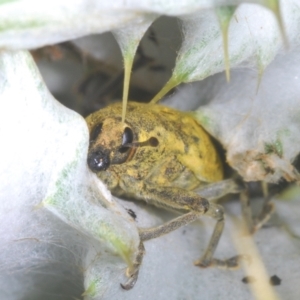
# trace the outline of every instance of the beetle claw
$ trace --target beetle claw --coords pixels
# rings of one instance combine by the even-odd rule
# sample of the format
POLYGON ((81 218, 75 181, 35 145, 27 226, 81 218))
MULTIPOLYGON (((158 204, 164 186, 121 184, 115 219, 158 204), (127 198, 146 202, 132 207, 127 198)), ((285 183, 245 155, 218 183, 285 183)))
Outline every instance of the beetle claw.
POLYGON ((130 277, 125 284, 120 284, 123 289, 125 290, 129 290, 133 288, 136 283, 138 278, 138 273, 139 273, 138 271, 136 272, 130 276, 130 277))

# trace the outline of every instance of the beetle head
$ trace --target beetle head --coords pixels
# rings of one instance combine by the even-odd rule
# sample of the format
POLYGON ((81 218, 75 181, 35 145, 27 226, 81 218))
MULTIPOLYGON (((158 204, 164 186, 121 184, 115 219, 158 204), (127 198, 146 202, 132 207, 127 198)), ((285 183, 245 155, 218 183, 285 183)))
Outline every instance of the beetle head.
POLYGON ((130 125, 123 123, 117 118, 107 118, 101 122, 94 124, 90 129, 90 142, 88 154, 88 165, 93 172, 105 171, 112 164, 121 164, 128 160, 132 157, 135 148, 131 146, 136 137, 133 130, 130 125))

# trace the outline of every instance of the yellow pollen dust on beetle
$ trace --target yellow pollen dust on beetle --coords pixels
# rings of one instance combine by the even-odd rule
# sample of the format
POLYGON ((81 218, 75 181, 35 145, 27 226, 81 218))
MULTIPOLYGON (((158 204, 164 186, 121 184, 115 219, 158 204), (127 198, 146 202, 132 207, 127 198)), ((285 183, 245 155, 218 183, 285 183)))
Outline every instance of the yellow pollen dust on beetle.
MULTIPOLYGON (((206 250, 202 257, 194 263, 198 267, 218 266, 232 268, 238 266, 239 256, 224 260, 215 259, 213 256, 224 227, 223 207, 210 201, 229 193, 235 193, 240 191, 240 187, 232 180, 223 180, 223 166, 211 138, 191 113, 183 112, 157 104, 152 101, 148 104, 133 102, 127 103, 126 117, 122 103, 116 103, 93 113, 86 118, 90 134, 90 142, 88 154, 88 166, 109 189, 116 196, 145 201, 151 204, 180 213, 179 217, 157 227, 149 228, 139 228, 140 240, 139 252, 132 266, 127 273, 129 280, 121 286, 127 290, 132 288, 137 280, 139 269, 142 262, 144 251, 143 242, 161 236, 196 220, 204 215, 214 218, 216 222, 215 228, 206 250)), ((129 94, 127 89, 123 95, 129 94)), ((129 86, 127 81, 123 86, 129 86)), ((125 76, 125 81, 130 79, 125 76)))

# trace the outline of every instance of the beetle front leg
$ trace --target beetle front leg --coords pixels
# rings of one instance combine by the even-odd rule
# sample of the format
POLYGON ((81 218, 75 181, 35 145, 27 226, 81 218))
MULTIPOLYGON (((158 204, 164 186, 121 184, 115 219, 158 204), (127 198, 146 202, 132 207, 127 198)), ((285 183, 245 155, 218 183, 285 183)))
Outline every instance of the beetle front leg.
POLYGON ((142 240, 139 245, 138 252, 138 253, 133 264, 131 268, 128 268, 126 276, 129 277, 129 278, 125 284, 120 284, 123 289, 128 290, 132 289, 134 286, 138 278, 138 274, 139 272, 140 266, 142 263, 143 258, 145 251, 145 250, 142 240))
POLYGON ((218 205, 209 202, 204 198, 193 192, 171 187, 155 187, 144 185, 139 190, 139 198, 143 199, 152 204, 174 210, 182 211, 183 210, 188 211, 187 213, 159 226, 152 228, 140 228, 139 231, 141 240, 144 241, 152 239, 163 235, 175 230, 196 220, 205 215, 212 217, 217 221, 213 234, 203 257, 195 263, 198 266, 204 267, 213 266, 217 266, 231 268, 236 268, 241 257, 239 256, 225 260, 214 259, 213 255, 223 231, 224 225, 224 212, 222 207, 218 205))
POLYGON ((194 221, 196 221, 199 217, 199 215, 193 212, 188 212, 190 213, 185 214, 174 219, 159 226, 150 228, 139 228, 140 240, 145 241, 150 240, 161 236, 171 232, 194 221))
POLYGON ((223 231, 225 222, 224 217, 224 209, 219 205, 214 204, 210 202, 210 207, 206 215, 207 215, 217 220, 216 224, 208 246, 202 258, 194 263, 197 266, 204 268, 211 266, 215 266, 225 268, 233 269, 238 267, 239 263, 243 256, 239 255, 232 257, 228 259, 224 260, 213 258, 214 253, 218 244, 223 231))

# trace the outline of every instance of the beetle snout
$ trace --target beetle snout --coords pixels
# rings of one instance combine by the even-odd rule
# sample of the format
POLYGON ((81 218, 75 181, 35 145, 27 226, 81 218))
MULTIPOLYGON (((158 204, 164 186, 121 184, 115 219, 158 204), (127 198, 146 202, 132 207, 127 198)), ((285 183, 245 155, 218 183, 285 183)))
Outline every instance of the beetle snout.
POLYGON ((89 167, 93 172, 104 171, 110 166, 110 162, 109 153, 105 152, 101 150, 94 150, 96 151, 89 152, 87 162, 89 167))

